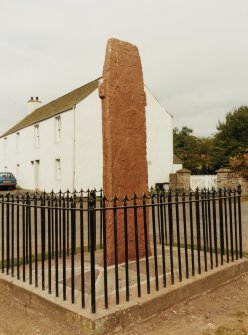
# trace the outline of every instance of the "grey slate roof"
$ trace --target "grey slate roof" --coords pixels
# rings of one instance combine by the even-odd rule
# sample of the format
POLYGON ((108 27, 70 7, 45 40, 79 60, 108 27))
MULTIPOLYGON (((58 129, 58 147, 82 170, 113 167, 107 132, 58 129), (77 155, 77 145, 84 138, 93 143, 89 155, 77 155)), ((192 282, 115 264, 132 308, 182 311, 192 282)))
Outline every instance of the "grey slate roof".
POLYGON ((98 88, 98 82, 100 78, 95 80, 74 90, 55 100, 35 110, 20 121, 1 136, 2 137, 9 135, 24 128, 37 123, 54 116, 62 112, 68 111, 74 107, 78 103, 83 100, 94 91, 98 88))

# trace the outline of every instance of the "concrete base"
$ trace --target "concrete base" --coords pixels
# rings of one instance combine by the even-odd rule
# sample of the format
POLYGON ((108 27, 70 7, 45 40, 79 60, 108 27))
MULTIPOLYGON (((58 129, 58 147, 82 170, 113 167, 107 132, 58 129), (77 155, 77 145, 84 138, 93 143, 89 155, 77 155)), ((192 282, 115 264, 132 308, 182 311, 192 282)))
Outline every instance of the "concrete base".
POLYGON ((141 298, 132 298, 132 301, 123 303, 118 306, 112 306, 107 310, 99 308, 96 314, 91 314, 89 310, 85 309, 81 309, 78 305, 73 305, 68 301, 62 301, 50 295, 46 291, 42 291, 5 274, 0 274, 0 290, 6 291, 16 299, 17 298, 24 304, 29 307, 40 311, 51 316, 59 322, 69 324, 72 330, 79 334, 106 334, 118 327, 125 329, 132 323, 142 318, 146 318, 170 306, 213 289, 219 286, 243 273, 248 271, 248 259, 243 259, 232 263, 226 264, 208 272, 183 281, 167 288, 161 288, 159 292, 154 292, 149 295, 145 295, 141 298))

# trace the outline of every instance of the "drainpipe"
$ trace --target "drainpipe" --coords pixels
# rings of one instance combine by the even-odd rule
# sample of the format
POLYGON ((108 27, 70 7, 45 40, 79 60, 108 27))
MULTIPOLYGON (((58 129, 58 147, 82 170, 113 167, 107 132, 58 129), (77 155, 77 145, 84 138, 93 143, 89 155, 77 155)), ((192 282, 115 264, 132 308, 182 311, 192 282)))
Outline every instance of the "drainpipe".
POLYGON ((75 133, 76 129, 75 131, 76 125, 76 114, 75 116, 76 104, 73 108, 73 167, 72 184, 72 191, 74 191, 75 187, 75 157, 76 159, 75 150, 76 138, 75 133))

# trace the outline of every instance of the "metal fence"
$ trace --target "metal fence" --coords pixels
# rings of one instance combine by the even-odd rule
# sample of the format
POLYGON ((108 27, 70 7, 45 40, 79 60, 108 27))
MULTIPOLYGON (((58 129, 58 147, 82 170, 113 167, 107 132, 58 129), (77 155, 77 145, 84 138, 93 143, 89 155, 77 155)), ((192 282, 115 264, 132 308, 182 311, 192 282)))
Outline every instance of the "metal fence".
POLYGON ((107 308, 112 304, 118 304, 174 284, 222 265, 242 258, 241 188, 237 189, 205 190, 191 192, 151 191, 141 196, 135 194, 131 197, 106 199, 102 191, 91 191, 48 193, 9 193, 0 195, 1 266, 2 272, 35 286, 65 300, 70 299, 72 303, 79 303, 82 308, 89 308, 93 314, 97 308, 107 308), (111 259, 110 252, 114 252, 111 259))

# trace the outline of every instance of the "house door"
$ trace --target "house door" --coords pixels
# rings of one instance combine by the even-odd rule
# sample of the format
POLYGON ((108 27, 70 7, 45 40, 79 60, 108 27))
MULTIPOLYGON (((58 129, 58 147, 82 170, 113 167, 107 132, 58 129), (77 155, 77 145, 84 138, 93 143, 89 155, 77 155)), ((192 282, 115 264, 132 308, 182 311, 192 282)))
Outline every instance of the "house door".
POLYGON ((40 162, 39 160, 35 160, 34 163, 34 176, 35 180, 34 181, 34 185, 36 190, 39 189, 39 168, 40 162))

